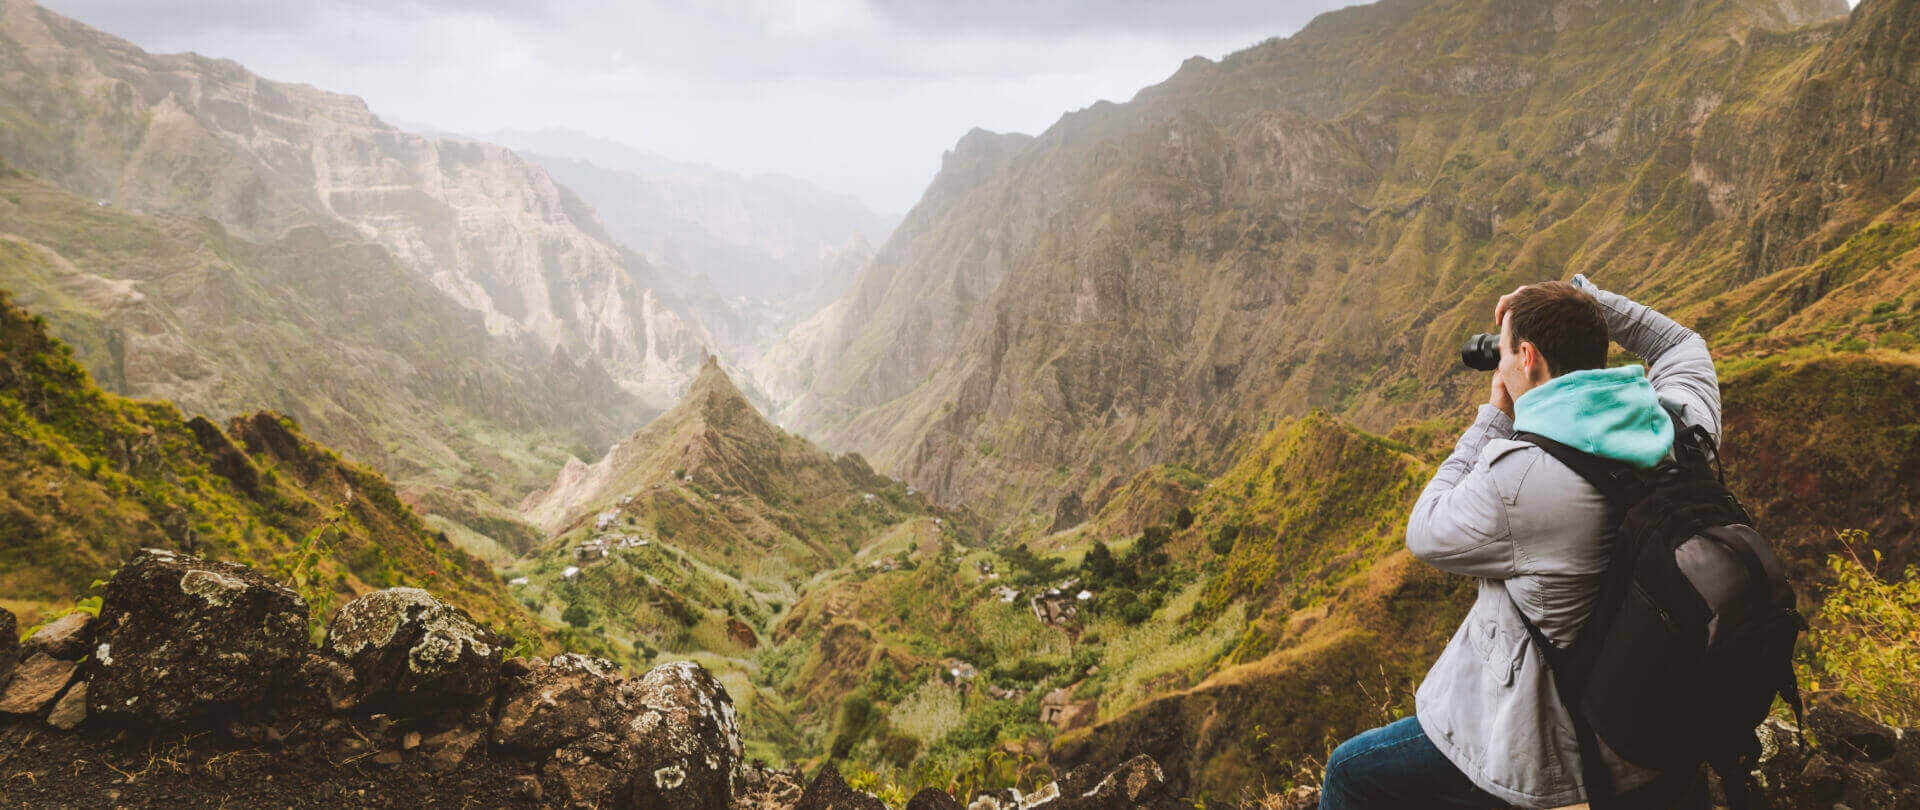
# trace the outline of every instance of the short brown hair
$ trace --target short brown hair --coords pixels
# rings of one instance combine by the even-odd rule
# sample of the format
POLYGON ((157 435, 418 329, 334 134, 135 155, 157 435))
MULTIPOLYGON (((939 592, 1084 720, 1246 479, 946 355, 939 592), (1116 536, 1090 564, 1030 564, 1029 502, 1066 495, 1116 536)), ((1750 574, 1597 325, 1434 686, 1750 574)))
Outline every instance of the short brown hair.
POLYGON ((1516 350, 1521 341, 1532 342, 1546 361, 1553 376, 1581 370, 1602 368, 1606 366, 1609 338, 1605 317, 1596 299, 1566 281, 1549 281, 1526 286, 1516 292, 1505 310, 1511 322, 1513 342, 1508 351, 1516 350))

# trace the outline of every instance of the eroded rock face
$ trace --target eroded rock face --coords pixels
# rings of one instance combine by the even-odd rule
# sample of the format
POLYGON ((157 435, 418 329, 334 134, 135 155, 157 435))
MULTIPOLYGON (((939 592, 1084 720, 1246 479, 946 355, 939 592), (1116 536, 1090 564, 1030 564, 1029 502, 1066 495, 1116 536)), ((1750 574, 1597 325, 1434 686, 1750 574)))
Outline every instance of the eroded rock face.
POLYGON ((620 694, 622 679, 616 666, 610 661, 570 653, 556 656, 549 662, 535 660, 510 664, 492 734, 493 744, 506 749, 531 754, 546 754, 574 740, 618 726, 629 713, 627 704, 620 694))
POLYGON ((156 723, 178 722, 217 709, 243 708, 257 704, 275 687, 288 682, 308 648, 306 603, 296 593, 269 581, 246 567, 150 548, 133 557, 109 582, 95 630, 95 645, 87 664, 90 686, 87 697, 89 713, 156 723))
POLYGON ((501 641, 492 631, 475 623, 464 611, 444 603, 418 588, 394 588, 365 594, 339 609, 327 631, 326 648, 350 665, 364 694, 371 698, 404 699, 410 706, 441 706, 479 703, 490 697, 497 682, 503 653, 501 641))
POLYGON ((634 768, 631 787, 633 805, 640 808, 669 807, 690 810, 719 810, 730 807, 744 752, 732 701, 723 686, 705 669, 691 662, 674 662, 657 667, 639 679, 622 684, 621 693, 636 711, 624 730, 626 749, 632 758, 634 768))
POLYGON ((22 645, 26 650, 41 652, 55 658, 72 661, 82 658, 90 649, 91 629, 94 617, 86 612, 73 612, 46 624, 32 634, 22 645))

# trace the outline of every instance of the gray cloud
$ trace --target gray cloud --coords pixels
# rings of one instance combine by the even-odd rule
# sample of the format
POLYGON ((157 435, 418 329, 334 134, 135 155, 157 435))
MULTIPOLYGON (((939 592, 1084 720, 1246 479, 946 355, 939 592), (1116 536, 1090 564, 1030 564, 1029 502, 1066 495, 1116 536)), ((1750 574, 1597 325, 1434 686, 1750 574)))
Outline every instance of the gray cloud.
POLYGON ((747 173, 781 172, 858 196, 879 210, 897 213, 910 207, 938 167, 941 153, 972 126, 1037 133, 1066 113, 1103 99, 1121 101, 1171 74, 1189 55, 1216 58, 1269 37, 1289 34, 1320 10, 1340 5, 1341 0, 1266 3, 1220 0, 1151 4, 1135 0, 1053 3, 983 0, 949 4, 923 0, 722 0, 688 3, 663 0, 322 0, 41 0, 50 8, 159 52, 190 50, 235 60, 264 76, 361 96, 380 114, 460 133, 566 126, 674 158, 747 173))
POLYGON ((1353 3, 1334 0, 1291 0, 1287 2, 1248 0, 1061 0, 1053 3, 1028 0, 876 0, 875 7, 881 14, 909 28, 924 31, 976 30, 1024 34, 1065 34, 1095 32, 1171 33, 1180 32, 1224 33, 1242 32, 1257 40, 1274 34, 1298 29, 1317 14, 1353 3))
POLYGON ((372 11, 396 17, 419 16, 450 12, 483 14, 530 20, 548 17, 553 10, 552 0, 323 0, 319 2, 283 2, 279 0, 54 0, 42 3, 63 14, 123 36, 136 39, 167 38, 217 31, 232 33, 294 32, 314 26, 317 21, 343 13, 372 11))

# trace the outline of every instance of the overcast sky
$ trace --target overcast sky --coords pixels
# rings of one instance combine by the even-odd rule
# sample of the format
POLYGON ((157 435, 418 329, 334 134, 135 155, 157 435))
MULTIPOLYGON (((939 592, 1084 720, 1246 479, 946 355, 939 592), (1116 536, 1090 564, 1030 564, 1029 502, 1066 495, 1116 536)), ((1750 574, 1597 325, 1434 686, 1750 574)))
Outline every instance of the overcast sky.
POLYGON ((1168 76, 1190 55, 1217 58, 1269 37, 1289 35, 1321 11, 1354 3, 1350 0, 728 0, 717 2, 553 0, 40 0, 46 6, 157 52, 191 51, 235 60, 267 77, 363 96, 382 117, 459 132, 562 127, 616 140, 668 157, 746 173, 783 172, 856 196, 883 213, 905 213, 937 170, 941 154, 971 127, 1037 133, 1066 113, 1102 99, 1121 101, 1168 76))

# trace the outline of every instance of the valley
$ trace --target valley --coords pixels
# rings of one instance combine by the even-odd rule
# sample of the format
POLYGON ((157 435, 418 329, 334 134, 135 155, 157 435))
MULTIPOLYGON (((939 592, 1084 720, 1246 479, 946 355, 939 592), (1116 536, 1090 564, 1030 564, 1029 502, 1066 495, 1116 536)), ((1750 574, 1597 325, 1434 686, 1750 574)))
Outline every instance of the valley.
MULTIPOLYGON (((1343 9, 1217 60, 1195 57, 1128 100, 1075 109, 1035 136, 975 129, 958 138, 917 204, 898 220, 802 181, 680 163, 566 129, 416 134, 386 123, 356 97, 265 79, 228 60, 151 53, 25 0, 0 0, 0 601, 25 633, 72 610, 99 612, 102 584, 143 547, 250 565, 304 599, 315 639, 342 604, 395 587, 422 588, 498 632, 506 659, 580 653, 634 673, 683 660, 710 674, 738 714, 743 760, 836 774, 897 808, 925 787, 959 797, 1110 771, 1145 753, 1174 795, 1195 806, 1273 807, 1293 789, 1314 786, 1335 744, 1413 712, 1413 691, 1474 601, 1474 582, 1418 562, 1405 548, 1407 514, 1487 391, 1456 351, 1516 285, 1577 274, 1675 316, 1711 344, 1725 406, 1724 478, 1778 549, 1812 629, 1795 661, 1815 700, 1872 712, 1891 728, 1920 722, 1886 702, 1882 671, 1848 667, 1859 615, 1824 609, 1850 588, 1911 588, 1920 557, 1920 28, 1920 0, 1503 3, 1496 0, 1391 0, 1343 9)), ((1920 655, 1908 605, 1887 621, 1890 655, 1920 655)))

